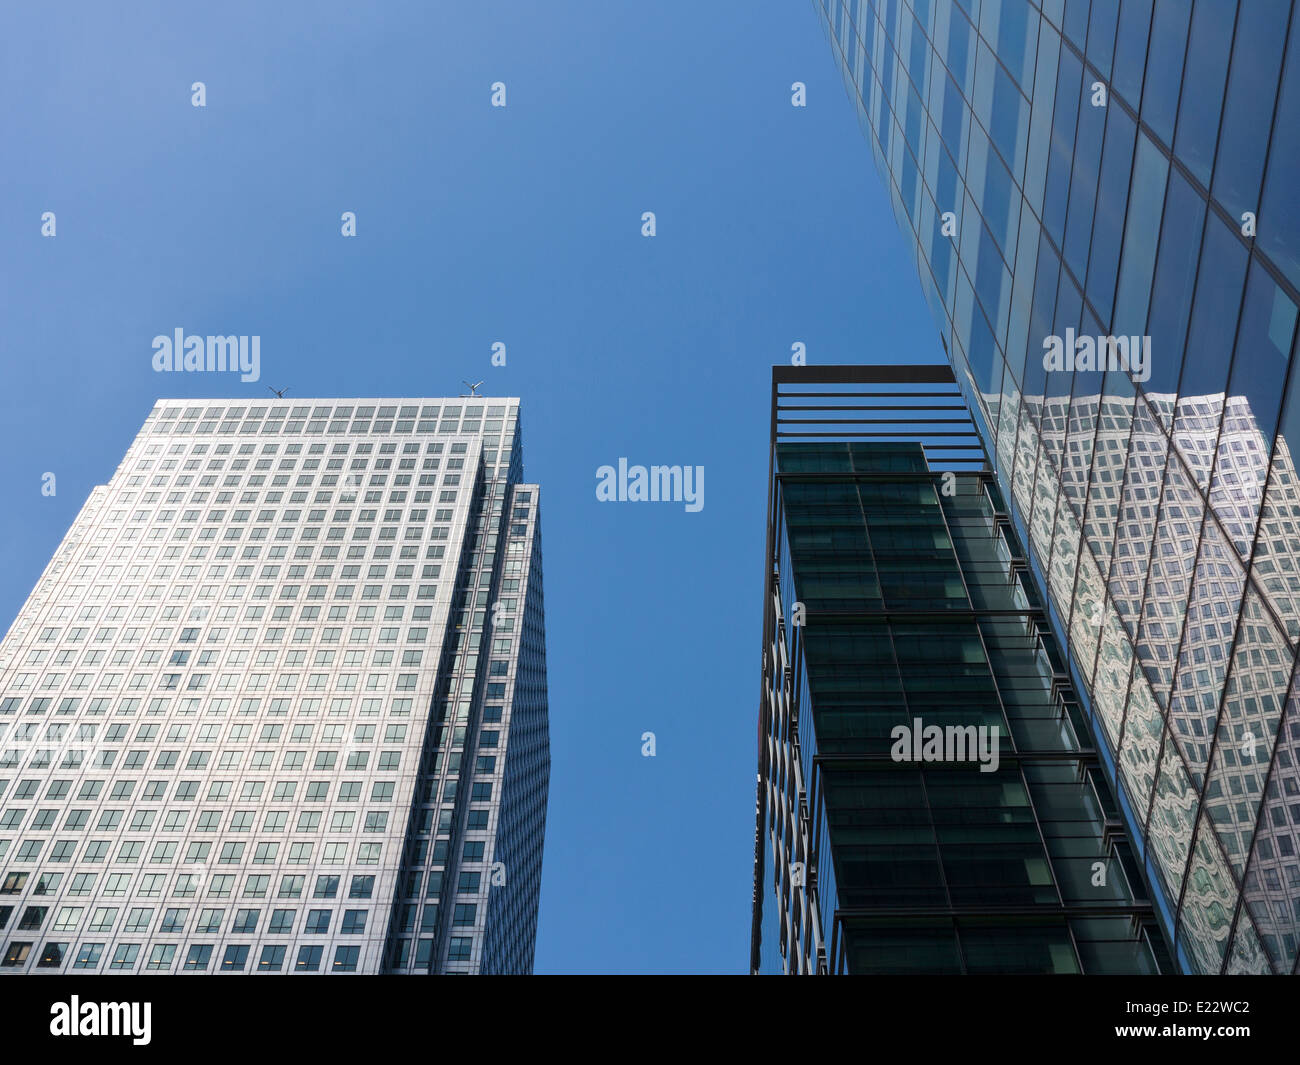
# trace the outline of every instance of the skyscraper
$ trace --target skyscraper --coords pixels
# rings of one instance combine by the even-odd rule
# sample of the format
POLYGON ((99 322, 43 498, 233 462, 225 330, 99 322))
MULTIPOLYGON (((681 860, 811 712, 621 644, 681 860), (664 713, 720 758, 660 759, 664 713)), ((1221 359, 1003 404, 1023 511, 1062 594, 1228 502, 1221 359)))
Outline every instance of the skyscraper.
POLYGON ((1292 453, 1300 439, 1300 390, 1293 370, 1300 280, 1300 26, 1286 0, 981 0, 815 0, 948 352, 1041 590, 1181 970, 1197 973, 1293 973, 1300 955, 1300 725, 1296 673, 1300 560, 1292 453))
POLYGON ((264 403, 164 399, 155 406, 109 483, 94 489, 0 647, 0 972, 215 973, 529 972, 533 960, 549 770, 539 487, 523 482, 518 400, 472 397, 442 399, 310 400, 264 403))
POLYGON ((1182 969, 1196 973, 1293 973, 1300 943, 1300 714, 1295 710, 1300 546, 1293 505, 1300 394, 1291 371, 1300 281, 1300 134, 1300 27, 1285 0, 1092 0, 989 0, 968 4, 921 0, 815 0, 957 376, 986 443, 1070 664, 1182 969))
POLYGON ((1169 957, 1075 696, 977 436, 947 365, 890 367, 776 368, 774 374, 751 970, 755 972, 910 973, 1151 973, 1170 970, 1169 957))

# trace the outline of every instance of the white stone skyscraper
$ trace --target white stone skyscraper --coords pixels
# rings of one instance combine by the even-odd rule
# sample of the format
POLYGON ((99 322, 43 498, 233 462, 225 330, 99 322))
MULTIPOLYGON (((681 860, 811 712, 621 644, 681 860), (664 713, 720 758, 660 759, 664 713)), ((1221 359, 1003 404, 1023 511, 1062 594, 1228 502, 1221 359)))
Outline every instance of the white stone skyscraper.
POLYGON ((549 772, 549 752, 538 486, 523 483, 517 399, 472 396, 442 399, 316 399, 257 403, 198 400, 158 401, 109 483, 94 489, 0 646, 0 973, 529 972, 533 962, 549 772))

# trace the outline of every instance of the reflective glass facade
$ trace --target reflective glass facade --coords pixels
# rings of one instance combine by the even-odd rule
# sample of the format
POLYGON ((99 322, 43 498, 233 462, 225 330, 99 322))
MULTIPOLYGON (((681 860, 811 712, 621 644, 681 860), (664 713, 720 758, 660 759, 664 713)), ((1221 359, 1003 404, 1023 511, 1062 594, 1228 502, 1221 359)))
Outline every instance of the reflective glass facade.
POLYGON ((758 973, 1153 973, 1170 970, 1171 962, 1088 730, 1001 498, 947 367, 912 368, 917 381, 872 382, 868 368, 834 368, 863 374, 860 384, 843 375, 842 408, 827 401, 827 372, 780 371, 775 393, 751 968, 758 973), (901 426, 923 422, 918 403, 933 408, 930 441, 901 426), (888 407, 896 418, 875 423, 888 407))
POLYGON ((1287 0, 814 0, 945 343, 1046 601, 1181 969, 1191 972, 1293 973, 1300 956, 1300 721, 1295 660, 1300 628, 1300 545, 1293 452, 1300 441, 1300 389, 1293 371, 1300 278, 1300 27, 1287 0), (1091 359, 1066 367, 1049 359, 1051 338, 1125 338, 1148 345, 1145 362, 1091 359))
POLYGON ((0 646, 0 972, 164 973, 527 972, 532 969, 549 767, 538 486, 524 483, 517 399, 313 400, 256 404, 166 400, 157 403, 110 482, 94 490, 0 646))

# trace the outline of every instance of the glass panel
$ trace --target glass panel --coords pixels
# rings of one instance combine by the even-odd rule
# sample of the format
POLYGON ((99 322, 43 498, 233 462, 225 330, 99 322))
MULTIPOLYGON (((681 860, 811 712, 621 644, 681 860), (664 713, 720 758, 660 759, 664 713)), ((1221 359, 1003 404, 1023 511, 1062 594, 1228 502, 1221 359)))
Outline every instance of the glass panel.
POLYGON ((1113 750, 1119 746, 1130 675, 1134 667, 1131 645, 1114 610, 1105 610, 1093 692, 1093 707, 1105 730, 1106 736, 1113 750))
POLYGON ((1001 0, 982 5, 980 16, 981 31, 986 39, 995 43, 998 56, 1027 95, 1031 93, 1035 61, 1035 47, 1038 37, 1039 15, 1027 0, 1001 0))
POLYGON ((1124 725, 1122 746, 1120 752, 1123 776, 1132 802, 1141 818, 1150 807, 1164 724, 1164 720, 1140 666, 1134 662, 1133 673, 1124 725))
POLYGON ((1214 173, 1213 194, 1234 218, 1239 220, 1244 211, 1258 212, 1259 195, 1290 8, 1289 0, 1249 0, 1239 10, 1220 135, 1220 150, 1214 173))
POLYGON ((1236 0, 1216 0, 1208 3, 1202 0, 1194 8, 1187 53, 1175 148, 1175 152, 1205 188, 1209 187, 1220 114, 1222 104, 1236 9, 1236 0))
POLYGON ((1146 403, 1139 403, 1131 440, 1113 563, 1108 583, 1111 596, 1130 636, 1135 637, 1137 619, 1145 584, 1151 542, 1166 462, 1167 437, 1158 429, 1146 403))
POLYGON ((1129 206, 1124 238, 1119 287, 1111 333, 1115 335, 1145 335, 1168 168, 1168 161, 1146 135, 1138 135, 1129 206))
MULTIPOLYGON (((1077 126, 1064 246, 1064 259, 1076 277, 1082 279, 1086 276, 1087 262, 1095 201, 1097 193, 1098 168, 1102 149, 1106 117, 1109 108, 1097 107, 1085 103, 1080 110, 1077 126)), ((1085 86, 1085 95, 1091 91, 1085 86)))
POLYGON ((1235 880, 1227 868, 1207 814, 1202 812, 1179 918, 1179 943, 1186 950, 1198 972, 1205 974, 1219 973, 1222 963, 1238 894, 1235 880))
POLYGON ((1073 53, 1063 49, 1060 56, 1056 94, 1056 104, 1050 144, 1043 216, 1044 227, 1060 245, 1063 239, 1074 145, 1076 121, 1080 107, 1082 86, 1082 66, 1073 53))
POLYGON ((1300 446, 1300 390, 1293 386, 1288 396, 1286 409, 1271 459, 1269 481, 1253 555, 1252 576, 1281 618, 1292 643, 1300 637, 1300 569, 1295 562, 1300 556, 1300 496, 1300 483, 1292 456, 1292 445, 1300 446))
MULTIPOLYGON (((1147 331, 1151 338, 1151 375, 1144 388, 1147 393, 1170 394, 1176 391, 1189 319, 1206 204, 1179 173, 1171 171, 1170 175, 1147 331)), ((1168 425, 1167 411, 1161 411, 1162 420, 1168 425)))
POLYGON ((1202 545, 1188 604, 1186 629, 1178 660, 1178 672, 1172 697, 1170 719, 1192 781, 1198 790, 1202 788, 1236 628, 1245 575, 1212 520, 1205 522, 1202 545))
POLYGON ((1300 287, 1300 196, 1296 196, 1296 182, 1300 169, 1300 41, 1300 33, 1293 24, 1268 161, 1260 218, 1265 221, 1257 238, 1259 245, 1278 265, 1293 286, 1300 287))
POLYGON ((1109 81, 1111 74, 1111 64, 1115 46, 1115 39, 1119 5, 1119 0, 1092 0, 1087 45, 1087 57, 1105 80, 1109 81))
MULTIPOLYGON (((1181 758, 1166 728, 1146 836, 1151 855, 1155 857, 1155 866, 1165 883, 1168 897, 1177 898, 1181 888, 1192 838, 1197 805, 1196 794, 1188 778, 1181 758)), ((1140 674, 1135 674, 1134 685, 1145 682, 1140 674)))
POLYGON ((1077 574, 1080 534, 1078 519, 1069 507, 1065 493, 1061 493, 1058 500, 1052 555, 1049 566, 1049 577, 1051 593, 1058 603, 1068 606, 1077 574))
POLYGON ((1167 468, 1159 519, 1152 548, 1150 571, 1142 611, 1142 622, 1136 651, 1157 700, 1162 708, 1168 705, 1168 697, 1190 589, 1203 513, 1201 497, 1178 463, 1170 462, 1167 468))
MULTIPOLYGON (((1233 947, 1224 972, 1229 975, 1257 975, 1270 973, 1269 960, 1265 957, 1257 934, 1248 913, 1240 910, 1237 925, 1234 935, 1233 947)), ((1274 971, 1289 972, 1289 970, 1281 969, 1274 971)))
MULTIPOLYGON (((1070 628, 1069 651, 1086 685, 1092 684, 1098 646, 1106 608, 1104 583, 1090 552, 1086 550, 1080 553, 1076 583, 1074 587, 1070 628)), ((1122 707, 1116 711, 1115 717, 1122 712, 1122 707)))
MULTIPOLYGON (((1181 378, 1174 441, 1191 468, 1200 488, 1208 489, 1228 372, 1228 366, 1244 283, 1247 254, 1239 238, 1216 218, 1207 226, 1200 259, 1206 268, 1200 270, 1181 378)), ((1158 359, 1153 335, 1153 362, 1158 359)))
POLYGON ((1256 590, 1248 588, 1241 613, 1241 627, 1233 653, 1217 733, 1205 804, 1222 845, 1235 871, 1240 875, 1249 848, 1274 743, 1278 732, 1280 714, 1292 673, 1293 655, 1283 635, 1272 623, 1256 590))
POLYGON ((1253 419, 1266 454, 1277 427, 1278 408, 1285 383, 1297 320, 1297 308, 1258 261, 1252 266, 1236 344, 1229 394, 1246 400, 1243 416, 1253 419))
MULTIPOLYGON (((1295 776, 1295 766, 1300 763, 1300 718, 1295 677, 1286 705, 1286 723, 1276 756, 1278 767, 1270 779, 1246 880, 1243 886, 1244 904, 1258 929, 1266 951, 1279 962, 1279 971, 1290 972, 1295 962, 1300 931, 1300 908, 1295 904, 1300 892, 1300 818, 1295 806, 1300 800, 1300 789, 1295 776)), ((1248 927, 1247 944, 1254 929, 1242 915, 1238 924, 1248 927)), ((1243 938, 1239 927, 1237 939, 1243 938)))
POLYGON ((1062 49, 1059 36, 1046 20, 1042 20, 1040 28, 1037 64, 1034 75, 1034 87, 1030 131, 1025 173, 1024 188, 1026 199, 1038 209, 1042 203, 1054 109, 1058 59, 1062 49))
POLYGON ((1116 40, 1112 88, 1137 112, 1139 107, 1152 11, 1152 0, 1123 0, 1120 10, 1119 25, 1116 40))
POLYGON ((1134 388, 1127 375, 1122 373, 1108 373, 1100 426, 1095 444, 1084 533, 1091 552, 1103 574, 1108 574, 1115 537, 1115 523, 1124 477, 1134 413, 1134 388))
POLYGON ((1115 291, 1130 176, 1133 170, 1136 127, 1130 117, 1119 107, 1107 108, 1107 123, 1086 285, 1087 293, 1103 322, 1110 324, 1115 291))
POLYGON ((1183 0, 1157 0, 1152 24, 1141 113, 1142 117, 1166 146, 1172 142, 1191 7, 1183 0))

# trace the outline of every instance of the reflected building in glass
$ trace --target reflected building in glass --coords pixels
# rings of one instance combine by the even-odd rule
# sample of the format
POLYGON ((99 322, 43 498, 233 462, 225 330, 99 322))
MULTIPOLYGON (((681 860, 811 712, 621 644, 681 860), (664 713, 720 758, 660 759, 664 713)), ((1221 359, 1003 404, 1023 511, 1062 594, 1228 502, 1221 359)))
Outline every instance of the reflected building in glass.
POLYGON ((973 423, 947 365, 774 369, 751 967, 754 973, 968 973, 1149 974, 1173 970, 1169 955, 1084 717, 973 423))
POLYGON ((988 451, 1054 626, 1180 970, 1198 973, 1294 973, 1300 945, 1300 721, 1295 656, 1300 632, 1300 512, 1292 448, 1300 438, 1300 390, 1293 367, 1300 279, 1300 26, 1286 0, 814 0, 965 397, 988 451), (1149 338, 1149 361, 1098 360, 1067 369, 1049 358, 1053 338, 1088 337, 1113 357, 1107 337, 1149 338))
POLYGON ((94 489, 0 646, 0 973, 476 973, 532 971, 550 763, 538 487, 523 482, 518 400, 473 397, 439 399, 317 400, 259 403, 163 399, 155 406, 109 483, 94 489))

